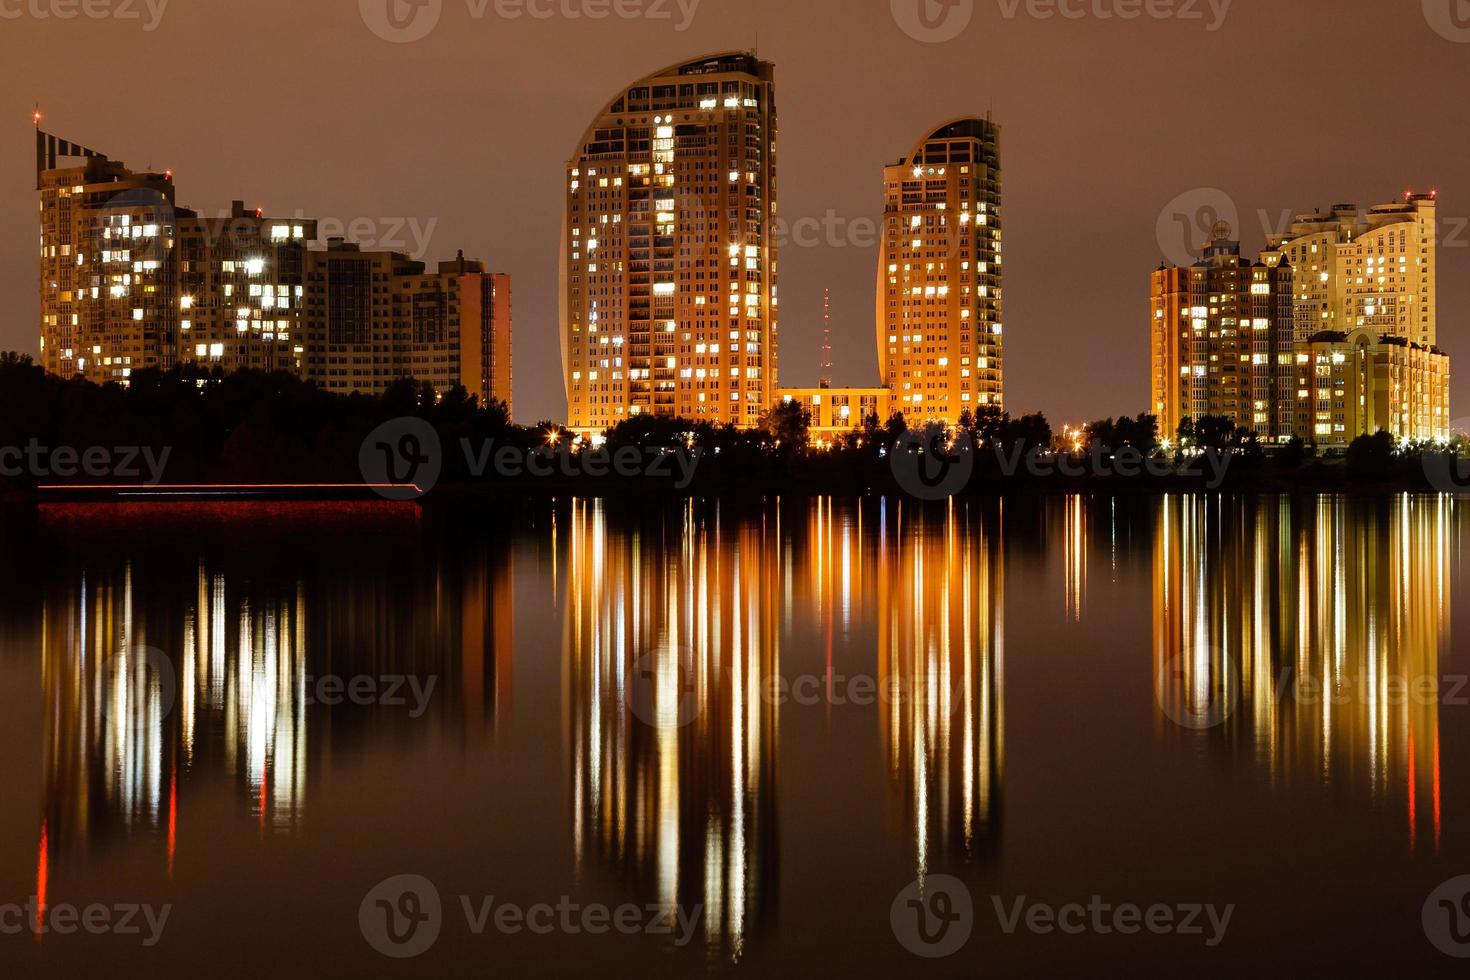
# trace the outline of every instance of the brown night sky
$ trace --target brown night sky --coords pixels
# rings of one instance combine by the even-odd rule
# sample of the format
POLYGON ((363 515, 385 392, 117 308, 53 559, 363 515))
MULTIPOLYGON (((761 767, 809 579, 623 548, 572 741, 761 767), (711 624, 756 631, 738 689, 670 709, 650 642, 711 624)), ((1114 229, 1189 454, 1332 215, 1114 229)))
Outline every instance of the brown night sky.
MULTIPOLYGON (((0 118, 7 120, 0 208, 0 348, 37 350, 36 226, 30 110, 40 101, 49 130, 139 167, 175 170, 181 204, 213 212, 239 197, 270 212, 366 223, 380 239, 396 230, 401 250, 415 251, 415 232, 430 232, 423 259, 452 258, 458 248, 515 277, 517 418, 563 417, 555 291, 564 163, 589 120, 620 87, 684 58, 755 45, 779 70, 781 214, 788 223, 831 216, 836 238, 781 252, 782 384, 813 384, 818 376, 822 287, 833 289, 837 383, 876 384, 872 313, 882 166, 905 154, 929 126, 958 115, 991 111, 1004 130, 1008 402, 1012 411, 1044 410, 1056 424, 1147 407, 1148 275, 1164 254, 1156 227, 1170 202, 1198 188, 1221 188, 1239 209, 1242 244, 1253 253, 1285 211, 1393 200, 1409 188, 1441 190, 1440 345, 1456 358, 1455 414, 1469 416, 1470 276, 1470 22, 1457 33, 1445 0, 1234 0, 1217 31, 1208 29, 1222 0, 1173 0, 1198 19, 1103 18, 1130 0, 1064 0, 1086 16, 1033 18, 1027 0, 975 0, 968 29, 944 44, 916 41, 900 28, 887 0, 700 0, 686 31, 677 0, 658 0, 671 19, 505 19, 476 0, 445 0, 438 28, 417 43, 391 44, 369 30, 355 0, 171 0, 154 31, 144 0, 122 0, 140 19, 37 18, 81 0, 0 0, 0 118)), ((586 0, 536 0, 554 11, 586 0)))

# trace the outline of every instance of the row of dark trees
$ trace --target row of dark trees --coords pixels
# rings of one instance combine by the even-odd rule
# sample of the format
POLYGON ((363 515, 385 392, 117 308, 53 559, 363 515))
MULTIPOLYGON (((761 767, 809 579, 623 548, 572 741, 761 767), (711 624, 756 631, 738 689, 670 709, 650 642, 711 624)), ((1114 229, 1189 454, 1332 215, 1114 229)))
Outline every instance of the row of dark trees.
MULTIPOLYGON (((206 371, 193 368, 133 371, 127 386, 61 378, 46 373, 26 356, 0 353, 0 447, 43 446, 48 462, 61 446, 79 454, 95 447, 111 453, 134 446, 167 453, 166 483, 271 483, 360 482, 359 452, 366 436, 385 421, 405 416, 422 416, 448 437, 460 436, 531 442, 537 433, 511 426, 504 405, 478 406, 461 388, 440 394, 411 380, 397 383, 380 396, 331 394, 288 373, 206 371)), ((0 485, 11 489, 46 482, 47 474, 32 472, 29 465, 23 476, 0 477, 0 485)))
MULTIPOLYGON (((1309 481, 1342 478, 1357 482, 1391 481, 1416 486, 1423 481, 1425 455, 1447 453, 1454 458, 1464 457, 1470 448, 1460 436, 1449 447, 1424 443, 1399 445, 1387 431, 1356 437, 1339 457, 1328 457, 1315 445, 1296 437, 1268 452, 1258 433, 1222 416, 1205 416, 1199 419, 1185 418, 1178 427, 1171 448, 1178 452, 1205 450, 1230 453, 1238 469, 1248 474, 1259 471, 1268 462, 1275 472, 1294 474, 1309 481)), ((1113 452, 1129 446, 1150 455, 1167 449, 1159 439, 1157 417, 1145 413, 1134 418, 1107 419, 1092 423, 1086 430, 1088 447, 1097 442, 1113 452)))
MULTIPOLYGON (((571 445, 570 432, 550 421, 527 427, 513 424, 503 403, 480 404, 459 387, 443 392, 410 380, 396 382, 383 395, 335 395, 287 373, 205 371, 195 368, 134 371, 127 386, 54 377, 21 355, 0 354, 0 447, 147 447, 168 451, 167 483, 353 483, 363 479, 359 456, 367 436, 384 423, 411 416, 432 424, 443 448, 443 483, 496 478, 493 473, 476 475, 460 444, 508 446, 527 452, 571 445)), ((1030 453, 1118 453, 1128 448, 1155 460, 1203 448, 1230 452, 1246 477, 1266 459, 1257 436, 1224 419, 1206 418, 1184 424, 1168 444, 1160 438, 1157 418, 1148 414, 1099 420, 1084 429, 1082 447, 1057 438, 1044 414, 1013 416, 996 410, 966 411, 953 429, 935 425, 911 432, 900 414, 884 420, 871 415, 823 451, 814 451, 809 418, 797 403, 787 403, 768 412, 755 430, 668 417, 634 416, 605 433, 605 450, 634 448, 644 455, 699 450, 696 490, 735 485, 853 491, 891 488, 894 480, 892 451, 952 452, 957 443, 975 453, 977 480, 983 486, 1002 476, 1002 459, 1014 461, 1030 453)), ((1357 440, 1346 454, 1346 472, 1355 479, 1398 478, 1414 467, 1414 459, 1382 434, 1357 440)), ((1296 442, 1270 454, 1271 472, 1328 472, 1312 448, 1296 442)), ((19 489, 45 480, 29 472, 19 477, 0 476, 0 489, 19 489)))

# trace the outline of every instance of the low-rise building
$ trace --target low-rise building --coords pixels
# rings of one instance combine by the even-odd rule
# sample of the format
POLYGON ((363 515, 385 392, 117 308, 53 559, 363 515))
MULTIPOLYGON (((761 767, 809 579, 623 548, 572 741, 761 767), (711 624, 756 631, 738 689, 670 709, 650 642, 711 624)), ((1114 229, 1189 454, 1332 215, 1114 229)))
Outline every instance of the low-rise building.
POLYGON ((819 387, 807 389, 781 389, 778 393, 779 402, 783 404, 798 403, 810 416, 809 437, 812 443, 818 445, 831 445, 854 430, 862 428, 865 419, 872 415, 881 423, 886 422, 892 413, 892 392, 886 388, 843 388, 819 387))

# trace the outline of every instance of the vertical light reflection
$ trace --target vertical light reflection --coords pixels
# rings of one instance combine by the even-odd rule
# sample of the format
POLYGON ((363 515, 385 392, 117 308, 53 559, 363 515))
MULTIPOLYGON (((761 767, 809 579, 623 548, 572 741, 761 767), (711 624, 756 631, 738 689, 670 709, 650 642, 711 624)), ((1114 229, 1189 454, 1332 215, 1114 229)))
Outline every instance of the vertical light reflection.
POLYGON ((1087 500, 1079 494, 1066 498, 1064 509, 1065 606, 1067 615, 1077 622, 1081 621, 1086 600, 1088 534, 1087 511, 1087 500))
MULTIPOLYGON (((1438 766, 1440 664, 1449 642, 1447 592, 1459 525, 1458 504, 1452 498, 1400 495, 1389 498, 1316 498, 1248 499, 1169 497, 1157 503, 1154 566, 1154 667, 1161 703, 1203 709, 1223 695, 1225 719, 1202 734, 1223 751, 1248 744, 1250 753, 1273 781, 1308 779, 1343 788, 1402 813, 1410 848, 1431 836, 1438 847, 1441 821, 1438 766)), ((1160 711, 1161 730, 1177 737, 1183 731, 1160 711)))
POLYGON ((666 910, 702 905, 710 950, 732 962, 743 957, 751 931, 767 911, 776 880, 774 805, 777 709, 769 687, 779 668, 779 642, 785 560, 777 530, 758 520, 723 521, 719 505, 685 504, 679 515, 612 529, 605 503, 573 500, 564 530, 567 603, 564 634, 571 758, 572 838, 578 869, 603 868, 666 910))
POLYGON ((967 864, 997 845, 1003 761, 1004 574, 999 511, 983 512, 978 504, 953 502, 944 510, 902 507, 885 532, 886 547, 881 550, 877 578, 880 689, 883 693, 882 723, 892 794, 905 815, 918 877, 967 864))
MULTIPOLYGON (((469 551, 457 540, 452 562, 436 554, 412 570, 367 561, 307 562, 312 578, 277 570, 284 553, 251 529, 236 537, 235 512, 210 509, 194 525, 187 509, 171 516, 200 534, 181 548, 171 548, 138 523, 171 515, 152 509, 119 523, 107 511, 65 512, 52 529, 58 536, 70 532, 78 519, 104 527, 108 533, 85 533, 85 543, 108 542, 88 552, 87 570, 59 571, 43 584, 40 617, 43 769, 42 816, 54 863, 119 838, 157 847, 160 863, 170 872, 190 855, 191 798, 201 792, 230 792, 242 826, 264 834, 295 834, 303 824, 315 725, 352 735, 362 723, 411 724, 424 733, 441 717, 476 729, 488 705, 492 727, 509 700, 513 633, 513 564, 508 553, 469 551), (311 681, 372 679, 385 701, 324 703, 311 681), (427 705, 414 705, 409 676, 432 694, 427 705), (394 602, 384 600, 404 584, 417 591, 394 602), (230 529, 225 547, 214 529, 220 516, 230 529), (146 534, 146 541, 130 553, 127 534, 146 534), (308 607, 319 617, 314 631, 308 624, 308 607)), ((304 508, 295 518, 311 532, 361 538, 363 508, 326 506, 304 508)), ((374 526, 417 534, 398 514, 377 514, 367 509, 374 526)), ((275 532, 296 539, 301 532, 289 527, 275 532)), ((196 832, 229 830, 193 825, 196 832)))

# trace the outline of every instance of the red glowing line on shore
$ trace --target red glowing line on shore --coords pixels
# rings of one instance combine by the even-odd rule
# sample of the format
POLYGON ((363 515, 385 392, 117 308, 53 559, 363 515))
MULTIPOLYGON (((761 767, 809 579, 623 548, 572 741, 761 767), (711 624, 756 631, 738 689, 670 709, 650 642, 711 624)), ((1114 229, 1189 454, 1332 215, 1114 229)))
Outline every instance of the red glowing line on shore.
POLYGON ((52 491, 81 491, 85 490, 187 492, 199 492, 241 490, 316 490, 323 489, 406 490, 411 489, 421 493, 425 492, 416 484, 369 484, 347 483, 323 483, 319 484, 210 484, 188 485, 109 484, 49 485, 38 486, 37 490, 52 491))
POLYGON ((48 838, 48 824, 43 820, 39 848, 36 897, 37 901, 34 928, 35 937, 39 940, 41 936, 46 907, 49 871, 48 838))

